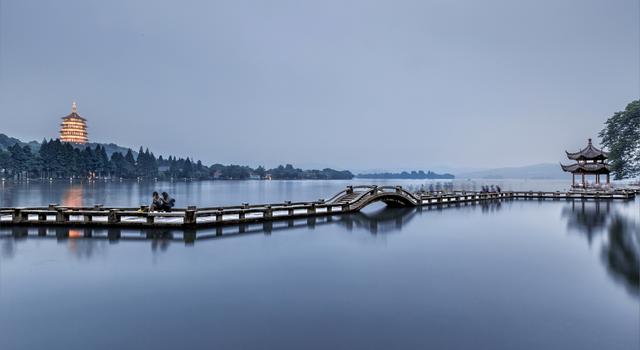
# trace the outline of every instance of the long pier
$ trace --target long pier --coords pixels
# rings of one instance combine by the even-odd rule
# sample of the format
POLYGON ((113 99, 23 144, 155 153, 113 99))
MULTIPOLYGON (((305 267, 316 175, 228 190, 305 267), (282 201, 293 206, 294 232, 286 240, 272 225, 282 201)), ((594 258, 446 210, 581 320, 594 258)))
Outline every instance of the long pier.
POLYGON ((98 205, 91 207, 71 207, 52 204, 46 207, 28 207, 0 208, 0 226, 64 226, 109 227, 167 228, 184 228, 188 229, 254 223, 332 215, 357 212, 374 202, 381 202, 393 207, 419 207, 446 206, 481 203, 486 201, 523 199, 530 200, 630 200, 635 198, 638 190, 625 190, 590 192, 561 192, 525 191, 483 192, 456 191, 444 193, 412 193, 399 186, 350 186, 330 198, 309 202, 290 202, 252 205, 247 203, 237 206, 208 207, 200 208, 192 206, 167 212, 148 212, 145 207, 129 208, 117 208, 98 205))

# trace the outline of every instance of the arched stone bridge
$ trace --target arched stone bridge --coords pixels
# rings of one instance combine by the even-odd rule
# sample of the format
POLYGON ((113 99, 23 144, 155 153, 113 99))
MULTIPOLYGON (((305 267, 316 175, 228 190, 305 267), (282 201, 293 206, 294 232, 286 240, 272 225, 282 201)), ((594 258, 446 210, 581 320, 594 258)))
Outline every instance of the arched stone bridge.
POLYGON ((346 189, 340 192, 325 202, 329 204, 338 204, 348 206, 348 211, 357 211, 375 202, 382 202, 391 207, 414 207, 420 204, 420 199, 415 195, 399 186, 348 186, 346 189))

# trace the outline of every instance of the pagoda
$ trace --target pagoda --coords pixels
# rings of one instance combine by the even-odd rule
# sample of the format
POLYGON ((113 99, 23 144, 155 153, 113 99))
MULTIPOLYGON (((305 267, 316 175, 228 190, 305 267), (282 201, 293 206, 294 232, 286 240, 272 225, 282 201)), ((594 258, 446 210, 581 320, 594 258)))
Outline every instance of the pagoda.
POLYGON ((77 107, 76 102, 73 102, 72 107, 72 113, 62 118, 60 133, 60 141, 78 144, 86 144, 88 141, 88 135, 87 130, 86 119, 80 116, 77 112, 77 107))
POLYGON ((572 173, 573 178, 572 187, 579 187, 586 188, 587 184, 584 177, 590 175, 595 175, 595 184, 597 185, 601 184, 601 175, 606 175, 606 184, 610 184, 610 167, 607 161, 609 153, 597 148, 592 144, 592 140, 588 138, 588 143, 587 147, 577 152, 573 153, 565 151, 568 158, 575 161, 575 164, 566 165, 560 164, 563 171, 572 173), (581 175, 581 184, 576 185, 576 175, 581 175))

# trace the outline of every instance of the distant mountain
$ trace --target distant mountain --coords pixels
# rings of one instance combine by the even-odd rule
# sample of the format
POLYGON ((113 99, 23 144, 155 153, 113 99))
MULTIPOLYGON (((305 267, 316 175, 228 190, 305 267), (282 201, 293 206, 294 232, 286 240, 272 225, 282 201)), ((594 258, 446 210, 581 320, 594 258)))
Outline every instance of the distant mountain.
POLYGON ((562 171, 559 164, 546 163, 540 164, 518 167, 509 167, 499 168, 456 174, 456 177, 462 179, 474 178, 497 179, 566 179, 568 175, 562 171))
POLYGON ((28 146, 33 150, 31 151, 38 151, 40 147, 40 143, 36 142, 37 141, 25 142, 27 143, 20 141, 20 140, 0 133, 0 150, 6 150, 16 144, 19 144, 21 147, 28 146))
POLYGON ((414 171, 408 172, 404 171, 399 173, 388 173, 390 172, 379 173, 359 174, 355 177, 366 179, 453 179, 455 175, 449 174, 437 174, 431 171, 425 172, 421 170, 419 171, 414 171))

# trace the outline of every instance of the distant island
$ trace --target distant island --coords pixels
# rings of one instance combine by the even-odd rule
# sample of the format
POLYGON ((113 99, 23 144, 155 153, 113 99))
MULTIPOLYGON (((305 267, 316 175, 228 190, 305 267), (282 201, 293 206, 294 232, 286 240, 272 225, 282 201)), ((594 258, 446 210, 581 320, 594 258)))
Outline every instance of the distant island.
POLYGON ((142 147, 136 152, 130 149, 113 144, 102 144, 98 143, 76 144, 63 142, 58 139, 25 142, 0 133, 0 177, 4 179, 22 180, 27 179, 67 179, 71 178, 86 179, 156 179, 160 180, 181 179, 204 180, 318 180, 351 179, 355 176, 348 170, 341 171, 329 168, 304 170, 289 164, 283 165, 270 169, 260 166, 253 168, 249 166, 215 164, 208 166, 197 160, 187 158, 155 156, 152 152, 142 147))
POLYGON ((456 177, 454 175, 446 173, 444 174, 438 174, 431 171, 425 172, 421 170, 419 171, 413 171, 409 172, 405 171, 398 173, 388 173, 390 172, 380 173, 359 174, 355 177, 366 179, 453 179, 456 177))

